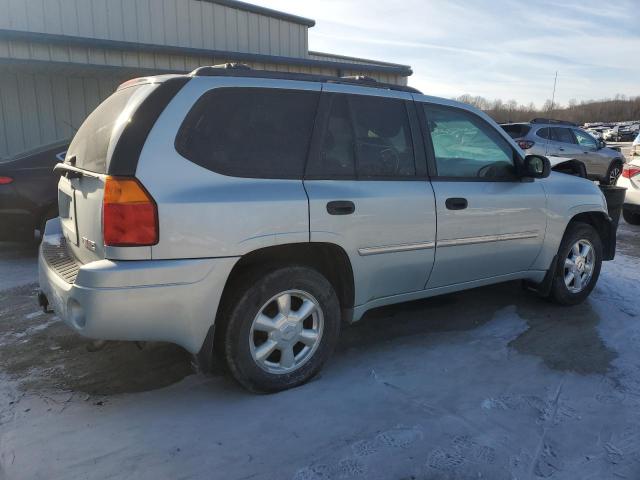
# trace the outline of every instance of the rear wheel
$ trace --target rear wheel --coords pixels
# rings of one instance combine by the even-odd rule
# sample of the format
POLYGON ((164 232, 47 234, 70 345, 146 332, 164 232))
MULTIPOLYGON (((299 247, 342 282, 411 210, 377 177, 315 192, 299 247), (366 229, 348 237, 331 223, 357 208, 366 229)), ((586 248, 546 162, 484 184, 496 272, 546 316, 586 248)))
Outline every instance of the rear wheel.
POLYGON ((626 208, 623 208, 622 214, 624 219, 628 224, 635 225, 640 225, 640 213, 636 213, 626 208))
POLYGON ((569 225, 560 246, 558 253, 558 259, 551 289, 551 298, 558 303, 564 305, 574 305, 583 302, 593 289, 599 276, 602 260, 602 243, 596 230, 589 224, 576 222, 569 225))
POLYGON ((218 345, 222 350, 222 356, 236 380, 249 390, 257 392, 276 392, 303 384, 317 374, 334 349, 338 338, 340 326, 340 309, 336 293, 327 279, 314 269, 301 266, 291 266, 248 278, 243 289, 230 304, 222 324, 218 345))

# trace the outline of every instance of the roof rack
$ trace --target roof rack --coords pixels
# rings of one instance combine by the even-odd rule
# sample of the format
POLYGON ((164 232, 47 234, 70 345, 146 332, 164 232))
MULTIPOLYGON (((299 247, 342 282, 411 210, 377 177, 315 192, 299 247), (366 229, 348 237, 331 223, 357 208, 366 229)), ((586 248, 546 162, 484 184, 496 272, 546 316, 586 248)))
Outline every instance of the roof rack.
POLYGON ((535 124, 553 124, 564 125, 573 126, 577 127, 578 125, 577 124, 572 122, 554 119, 540 118, 534 118, 534 119, 530 121, 530 123, 535 124))
POLYGON ((346 84, 416 93, 420 94, 423 93, 412 87, 379 82, 374 78, 362 75, 341 77, 325 75, 285 72, 262 70, 256 70, 245 64, 239 63, 227 63, 218 65, 200 67, 192 71, 189 75, 194 77, 205 76, 218 76, 241 77, 276 79, 346 84))

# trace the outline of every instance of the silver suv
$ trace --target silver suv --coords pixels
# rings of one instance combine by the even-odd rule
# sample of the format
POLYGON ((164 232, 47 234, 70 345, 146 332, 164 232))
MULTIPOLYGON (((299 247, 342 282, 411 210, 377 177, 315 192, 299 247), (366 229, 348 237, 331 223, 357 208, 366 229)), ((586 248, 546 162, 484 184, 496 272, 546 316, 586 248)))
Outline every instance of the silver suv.
POLYGON ((425 96, 412 89, 376 83, 365 78, 333 78, 229 68, 203 67, 188 75, 145 78, 125 83, 88 117, 71 143, 64 163, 59 165, 59 218, 47 222, 39 259, 40 300, 80 334, 96 339, 175 342, 196 355, 205 369, 216 353, 242 385, 254 391, 276 391, 299 385, 317 373, 336 345, 341 325, 359 320, 371 308, 512 280, 524 280, 541 294, 565 305, 583 301, 594 287, 603 261, 614 258, 615 230, 602 194, 591 181, 550 171, 547 158, 524 155, 512 139, 482 112, 458 102, 425 96))
POLYGON ((560 157, 578 160, 584 163, 590 179, 597 180, 606 185, 615 185, 618 178, 621 175, 625 159, 620 151, 607 147, 604 141, 597 139, 591 134, 583 129, 579 128, 574 123, 545 119, 535 119, 528 123, 515 123, 503 124, 502 128, 513 138, 526 154, 560 157))

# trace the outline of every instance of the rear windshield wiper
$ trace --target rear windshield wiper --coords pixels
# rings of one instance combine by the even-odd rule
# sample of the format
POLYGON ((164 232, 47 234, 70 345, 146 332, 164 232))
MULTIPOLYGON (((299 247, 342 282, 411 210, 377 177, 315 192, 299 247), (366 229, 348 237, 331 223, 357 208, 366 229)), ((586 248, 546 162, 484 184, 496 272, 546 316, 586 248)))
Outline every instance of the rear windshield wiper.
POLYGON ((81 169, 67 163, 59 163, 54 166, 53 172, 61 175, 65 175, 69 179, 76 178, 80 178, 84 176, 99 178, 101 176, 96 173, 81 169))

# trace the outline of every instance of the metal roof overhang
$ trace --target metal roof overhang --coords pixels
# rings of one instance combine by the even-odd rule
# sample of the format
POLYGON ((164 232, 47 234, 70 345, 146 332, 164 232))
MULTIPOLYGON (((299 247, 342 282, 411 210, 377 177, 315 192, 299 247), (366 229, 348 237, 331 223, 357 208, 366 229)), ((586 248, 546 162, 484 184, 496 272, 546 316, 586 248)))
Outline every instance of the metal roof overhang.
POLYGON ((393 74, 408 77, 413 73, 410 67, 405 65, 371 64, 331 61, 240 52, 162 45, 102 39, 5 29, 0 29, 0 39, 24 41, 53 45, 61 45, 94 48, 102 48, 121 51, 136 52, 140 51, 153 53, 192 56, 205 56, 223 58, 229 61, 252 62, 309 67, 324 68, 393 74))

